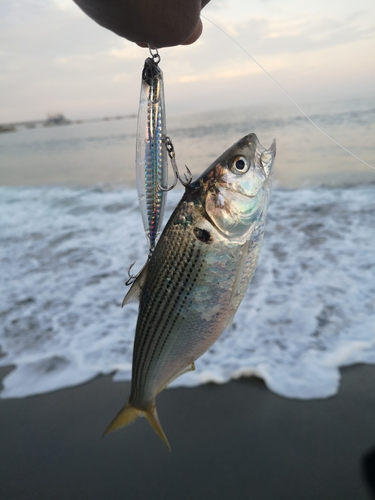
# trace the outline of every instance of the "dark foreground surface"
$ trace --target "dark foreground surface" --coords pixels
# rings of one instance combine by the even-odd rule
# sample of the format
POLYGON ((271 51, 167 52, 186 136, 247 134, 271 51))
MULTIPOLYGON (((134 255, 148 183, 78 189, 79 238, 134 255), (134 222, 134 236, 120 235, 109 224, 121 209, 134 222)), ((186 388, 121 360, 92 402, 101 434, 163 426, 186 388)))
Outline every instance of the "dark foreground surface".
POLYGON ((10 400, 0 400, 0 478, 1 498, 5 500, 62 499, 190 500, 231 499, 272 500, 351 500, 372 499, 369 483, 375 476, 375 366, 357 366, 344 369, 339 395, 328 400, 302 401, 284 399, 269 392, 261 380, 251 379, 236 381, 222 386, 208 385, 192 389, 173 389, 164 391, 158 398, 159 416, 172 447, 170 454, 145 420, 140 419, 130 427, 102 439, 102 433, 124 402, 129 390, 128 383, 113 383, 109 377, 100 377, 85 385, 40 396, 10 400))

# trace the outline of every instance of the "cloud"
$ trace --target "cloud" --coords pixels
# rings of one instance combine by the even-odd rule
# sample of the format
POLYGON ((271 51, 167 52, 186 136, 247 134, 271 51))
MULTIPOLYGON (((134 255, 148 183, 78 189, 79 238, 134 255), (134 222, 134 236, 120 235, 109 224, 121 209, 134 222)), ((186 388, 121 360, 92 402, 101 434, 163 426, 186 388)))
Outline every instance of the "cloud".
MULTIPOLYGON (((1 121, 13 121, 43 117, 49 109, 60 110, 71 117, 83 118, 100 114, 135 112, 138 105, 141 71, 148 52, 102 28, 81 12, 72 0, 0 0, 0 107, 2 111, 1 121)), ((318 79, 328 85, 339 74, 349 86, 350 81, 370 81, 375 71, 363 54, 375 53, 375 10, 368 10, 368 0, 362 0, 368 11, 359 11, 353 0, 351 10, 343 6, 337 16, 310 0, 296 4, 297 0, 254 2, 249 6, 248 0, 235 2, 214 0, 203 12, 236 40, 269 71, 287 86, 309 93, 318 79), (307 14, 306 5, 312 10, 307 14)), ((161 54, 168 102, 172 104, 170 109, 228 106, 241 100, 241 94, 254 94, 257 100, 268 92, 271 96, 276 92, 263 83, 269 79, 228 37, 204 19, 204 32, 198 42, 190 46, 162 49, 161 54)))
MULTIPOLYGON (((43 117, 48 109, 57 109, 73 116, 75 107, 77 113, 84 112, 96 117, 102 103, 108 103, 108 95, 116 96, 116 91, 112 88, 117 86, 119 81, 125 81, 124 70, 133 71, 130 59, 135 59, 133 45, 100 27, 80 11, 73 1, 58 0, 51 2, 36 0, 15 1, 9 5, 9 2, 0 2, 0 35, 1 39, 0 62, 1 72, 0 87, 0 107, 2 111, 0 121, 13 121, 43 117), (118 55, 124 50, 127 55, 124 62, 118 55), (91 113, 86 105, 89 96, 91 97, 91 113)), ((119 106, 124 106, 123 100, 119 100, 119 106)), ((131 110, 137 107, 135 102, 131 110)))
POLYGON ((145 55, 145 51, 137 46, 126 41, 125 40, 121 40, 117 47, 111 48, 108 52, 108 57, 112 57, 126 61, 135 60, 139 61, 141 53, 145 55))
POLYGON ((295 53, 318 50, 371 38, 375 39, 375 23, 371 17, 369 20, 365 12, 355 12, 351 16, 341 20, 328 17, 320 17, 296 15, 291 17, 270 18, 255 17, 237 22, 230 20, 218 19, 217 24, 235 38, 237 42, 248 48, 255 54, 295 53))
POLYGON ((81 15, 79 10, 73 1, 74 0, 50 0, 51 3, 58 9, 64 12, 68 12, 78 17, 81 15))

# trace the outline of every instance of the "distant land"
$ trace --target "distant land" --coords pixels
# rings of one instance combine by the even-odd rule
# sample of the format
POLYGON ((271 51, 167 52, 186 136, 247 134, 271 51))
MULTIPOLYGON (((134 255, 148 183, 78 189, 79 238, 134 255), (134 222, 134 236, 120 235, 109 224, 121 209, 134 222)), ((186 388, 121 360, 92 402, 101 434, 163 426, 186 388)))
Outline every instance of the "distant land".
POLYGON ((54 114, 49 114, 45 120, 33 120, 20 122, 6 123, 0 124, 0 133, 5 132, 13 132, 22 129, 29 129, 43 127, 60 126, 65 125, 86 123, 90 122, 107 121, 127 119, 132 119, 136 118, 136 114, 108 116, 101 118, 90 119, 80 120, 70 120, 65 117, 62 113, 56 113, 54 114))

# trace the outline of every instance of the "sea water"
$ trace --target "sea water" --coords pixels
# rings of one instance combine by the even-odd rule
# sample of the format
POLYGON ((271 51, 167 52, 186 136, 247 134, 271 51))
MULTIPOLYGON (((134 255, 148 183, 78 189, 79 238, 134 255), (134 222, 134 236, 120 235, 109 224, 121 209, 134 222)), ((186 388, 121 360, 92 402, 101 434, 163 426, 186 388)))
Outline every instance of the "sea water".
MULTIPOLYGON (((303 121, 293 109, 257 108, 219 111, 171 118, 169 129, 179 156, 197 174, 241 136, 254 130, 266 148, 275 136, 278 142, 276 187, 273 191, 262 252, 256 273, 229 331, 224 333, 212 348, 196 362, 196 371, 181 376, 170 386, 192 386, 209 382, 222 383, 241 376, 256 375, 263 378, 270 389, 280 395, 305 399, 327 397, 336 393, 339 386, 339 367, 356 363, 375 363, 375 173, 347 156, 303 121)), ((142 266, 148 254, 134 183, 134 160, 135 120, 124 120, 18 131, 0 136, 0 183, 1 297, 0 366, 14 365, 15 369, 4 379, 1 397, 23 397, 81 383, 101 374, 113 374, 114 380, 130 380, 133 341, 138 307, 132 303, 121 309, 128 266, 136 260, 135 271, 142 266)), ((321 105, 315 108, 315 119, 340 141, 372 164, 375 159, 375 104, 373 99, 321 105)), ((168 194, 167 219, 183 192, 177 189, 168 194)))

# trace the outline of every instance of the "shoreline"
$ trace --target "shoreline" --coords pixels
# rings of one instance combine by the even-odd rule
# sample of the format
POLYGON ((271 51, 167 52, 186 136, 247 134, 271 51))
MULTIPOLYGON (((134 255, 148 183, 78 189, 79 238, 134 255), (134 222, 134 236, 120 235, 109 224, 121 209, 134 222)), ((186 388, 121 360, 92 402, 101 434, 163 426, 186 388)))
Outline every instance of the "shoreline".
MULTIPOLYGON (((37 396, 0 400, 1 456, 0 470, 3 496, 12 500, 49 498, 60 499, 160 499, 239 499, 270 500, 275 499, 333 500, 371 499, 370 489, 364 478, 363 460, 365 456, 375 452, 375 365, 358 365, 341 369, 342 379, 339 394, 328 399, 304 401, 283 398, 270 392, 261 380, 254 378, 242 379, 222 385, 207 384, 194 388, 167 389, 158 398, 158 413, 173 451, 169 453, 144 418, 131 425, 102 439, 103 431, 125 402, 130 386, 128 382, 112 382, 111 376, 100 376, 85 384, 37 396)), ((5 376, 5 368, 1 368, 0 376, 5 376)))
MULTIPOLYGON (((60 188, 70 190, 94 190, 99 189, 105 191, 111 191, 136 190, 136 184, 135 175, 125 180, 119 177, 112 179, 98 179, 91 184, 81 179, 73 181, 65 179, 52 179, 48 181, 36 181, 26 179, 26 183, 9 181, 3 179, 0 183, 0 189, 7 189, 24 190, 31 189, 53 189, 60 188)), ((332 190, 339 189, 343 190, 348 189, 358 189, 375 186, 375 176, 369 168, 369 172, 359 172, 352 171, 341 174, 335 176, 331 174, 317 176, 306 181, 304 180, 297 184, 293 184, 284 183, 278 180, 274 182, 273 189, 284 191, 296 191, 310 189, 316 190, 323 189, 332 190)), ((181 194, 185 191, 182 186, 177 185, 174 191, 181 194)))

